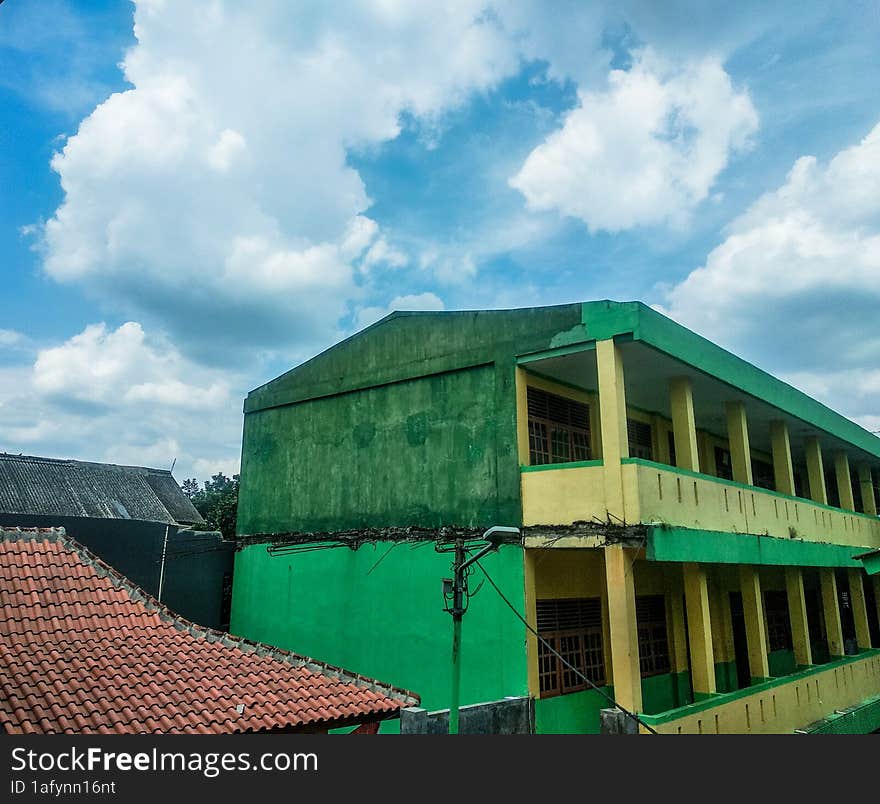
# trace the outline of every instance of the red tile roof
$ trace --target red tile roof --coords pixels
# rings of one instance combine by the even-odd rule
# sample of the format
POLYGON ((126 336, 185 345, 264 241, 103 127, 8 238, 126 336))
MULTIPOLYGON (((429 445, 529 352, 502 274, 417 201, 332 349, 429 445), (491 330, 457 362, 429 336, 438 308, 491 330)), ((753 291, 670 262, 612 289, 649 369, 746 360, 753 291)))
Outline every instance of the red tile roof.
POLYGON ((59 529, 0 529, 0 725, 8 733, 226 733, 283 730, 308 731, 396 716, 401 707, 417 704, 418 696, 295 654, 194 625, 168 610, 59 529))

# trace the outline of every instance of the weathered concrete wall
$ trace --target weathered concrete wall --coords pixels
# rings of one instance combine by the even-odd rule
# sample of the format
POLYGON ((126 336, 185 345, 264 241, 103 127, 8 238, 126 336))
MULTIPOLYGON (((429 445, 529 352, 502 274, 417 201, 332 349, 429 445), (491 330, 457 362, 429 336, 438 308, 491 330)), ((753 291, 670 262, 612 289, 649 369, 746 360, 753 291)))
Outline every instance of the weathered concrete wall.
MULTIPOLYGON (((532 734, 535 729, 534 699, 526 696, 466 706, 459 709, 459 734, 532 734)), ((448 734, 450 709, 446 709, 430 712, 422 708, 401 709, 400 734, 448 734)))
POLYGON ((558 334, 581 323, 579 304, 535 311, 460 313, 438 316, 403 315, 386 320, 251 393, 246 401, 238 528, 240 534, 294 531, 324 531, 360 527, 519 524, 521 517, 514 380, 515 354, 547 347, 558 334))

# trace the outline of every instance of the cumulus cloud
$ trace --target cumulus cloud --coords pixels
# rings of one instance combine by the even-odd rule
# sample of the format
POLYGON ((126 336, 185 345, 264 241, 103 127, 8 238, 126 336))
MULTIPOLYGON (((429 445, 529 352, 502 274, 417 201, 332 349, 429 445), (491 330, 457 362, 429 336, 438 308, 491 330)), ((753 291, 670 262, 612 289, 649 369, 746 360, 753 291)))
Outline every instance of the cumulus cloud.
POLYGON ((463 102, 473 92, 489 88, 518 67, 518 56, 497 19, 483 13, 482 1, 461 0, 449 6, 380 2, 315 7, 293 14, 289 3, 273 0, 252 4, 221 2, 183 4, 136 0, 134 32, 138 43, 127 52, 122 68, 133 88, 112 95, 92 112, 51 161, 64 191, 64 200, 44 228, 42 245, 46 273, 60 282, 77 283, 122 305, 128 314, 159 322, 190 349, 197 345, 226 350, 239 347, 320 344, 336 334, 335 325, 358 295, 355 259, 365 253, 368 266, 402 267, 407 260, 363 213, 372 205, 360 175, 347 163, 348 151, 388 141, 398 135, 402 113, 428 120, 463 102))
POLYGON ((538 211, 557 210, 560 214, 582 220, 592 230, 615 232, 637 226, 665 223, 682 225, 696 206, 706 198, 732 153, 745 147, 758 125, 758 116, 746 91, 737 90, 717 57, 705 57, 679 64, 665 60, 648 48, 637 53, 630 70, 612 70, 606 91, 579 90, 579 104, 566 117, 563 126, 530 153, 518 173, 510 179, 510 185, 523 193, 530 208, 538 211))
POLYGON ((238 459, 239 391, 233 392, 228 382, 185 358, 163 338, 148 335, 138 322, 128 322, 114 329, 103 323, 91 325, 63 343, 36 351, 31 365, 0 368, 0 450, 167 467, 176 457, 180 471, 188 473, 199 467, 236 465, 238 459))
POLYGON ((705 264, 665 292, 665 313, 736 350, 763 358, 769 369, 781 371, 795 384, 863 422, 875 421, 880 409, 880 338, 876 326, 876 311, 880 302, 880 123, 859 143, 841 151, 824 164, 811 155, 797 159, 782 187, 761 197, 726 229, 726 239, 709 254, 705 264))
POLYGON ((360 309, 355 316, 355 329, 360 330, 376 322, 395 311, 441 311, 445 309, 444 303, 439 297, 432 293, 425 293, 395 297, 387 307, 372 306, 360 309))

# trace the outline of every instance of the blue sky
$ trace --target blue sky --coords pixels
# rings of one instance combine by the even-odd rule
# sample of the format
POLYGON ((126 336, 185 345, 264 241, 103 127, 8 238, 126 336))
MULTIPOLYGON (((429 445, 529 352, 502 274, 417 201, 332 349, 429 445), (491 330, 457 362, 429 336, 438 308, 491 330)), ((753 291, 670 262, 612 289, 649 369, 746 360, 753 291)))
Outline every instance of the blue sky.
POLYGON ((597 298, 640 299, 816 396, 872 430, 880 429, 880 342, 875 317, 880 286, 880 3, 745 3, 555 3, 553 15, 538 0, 465 0, 433 6, 412 2, 213 2, 8 0, 0 5, 0 283, 0 450, 167 466, 176 459, 178 477, 237 470, 243 396, 250 389, 394 309, 448 309, 536 305, 597 298))

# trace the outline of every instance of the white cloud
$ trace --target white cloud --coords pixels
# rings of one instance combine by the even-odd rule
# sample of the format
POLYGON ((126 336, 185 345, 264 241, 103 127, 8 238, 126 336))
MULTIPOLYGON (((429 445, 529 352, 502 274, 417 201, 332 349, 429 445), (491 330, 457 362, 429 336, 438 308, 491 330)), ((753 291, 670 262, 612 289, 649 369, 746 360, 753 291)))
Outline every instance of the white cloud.
POLYGON ((18 345, 24 340, 24 336, 20 333, 14 330, 8 329, 0 329, 0 347, 12 347, 18 345))
POLYGON ((122 69, 133 88, 112 95, 89 115, 52 161, 65 198, 43 230, 44 270, 57 281, 81 284, 142 320, 156 322, 175 336, 183 349, 224 350, 254 346, 285 348, 294 343, 307 349, 336 335, 336 324, 358 294, 354 260, 365 252, 367 264, 399 269, 407 260, 363 213, 372 205, 360 176, 347 162, 348 151, 396 138, 404 111, 428 121, 517 70, 520 57, 496 17, 485 14, 482 0, 464 0, 440 6, 379 1, 294 9, 280 0, 257 3, 165 3, 136 0, 135 45, 126 54, 122 69))
POLYGON ((444 302, 433 293, 427 292, 421 294, 401 296, 394 298, 387 307, 380 307, 376 306, 363 308, 358 311, 355 317, 355 329, 360 330, 376 322, 395 311, 441 311, 445 309, 444 302))
POLYGON ((509 184, 523 193, 530 208, 539 211, 555 210, 564 215, 581 219, 592 231, 603 230, 615 232, 637 226, 665 223, 682 225, 697 205, 704 200, 734 151, 745 148, 759 121, 747 92, 735 90, 718 57, 707 57, 675 65, 647 49, 636 54, 631 70, 611 70, 606 91, 579 90, 579 105, 567 115, 564 124, 531 153, 509 184))
POLYGON ((795 384, 853 417, 876 417, 880 411, 880 338, 876 326, 876 311, 880 302, 880 123, 858 144, 841 151, 825 165, 810 155, 797 160, 781 188, 765 194, 727 228, 727 238, 708 255, 706 263, 666 292, 665 313, 730 347, 765 358, 769 368, 781 371, 795 384))
POLYGON ((128 322, 113 330, 102 323, 91 325, 62 344, 36 351, 31 365, 0 368, 0 450, 164 467, 177 458, 179 477, 212 464, 229 467, 238 462, 241 387, 231 388, 231 382, 240 385, 242 378, 228 372, 204 369, 185 358, 163 338, 147 335, 138 322, 128 322))

